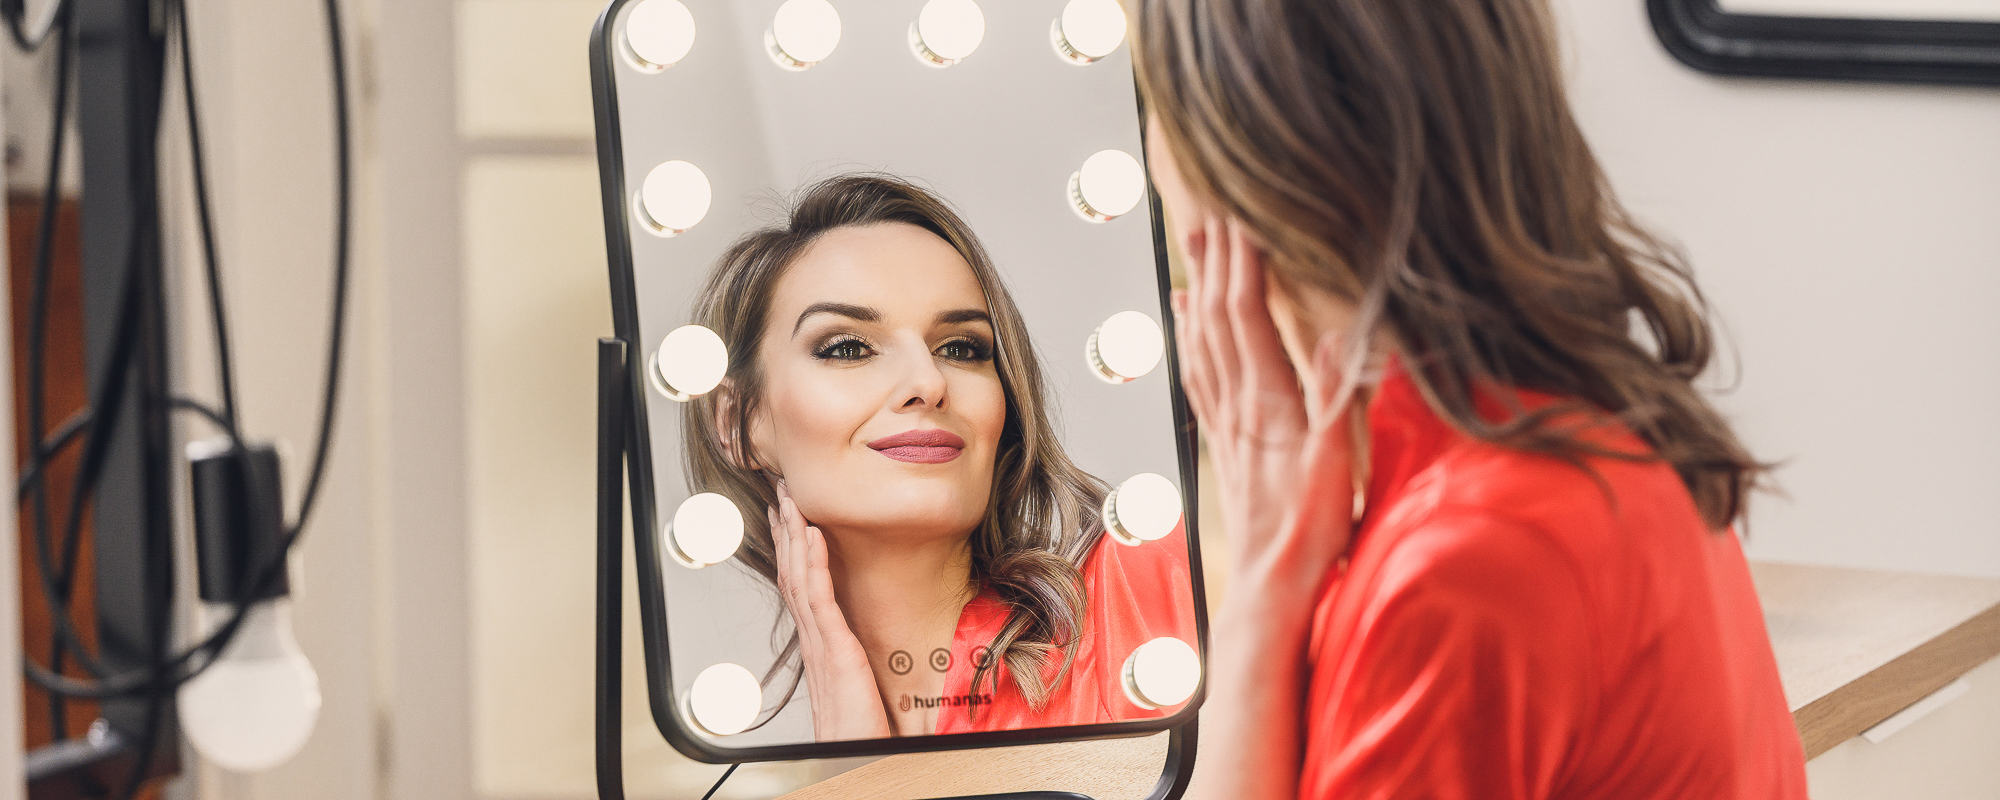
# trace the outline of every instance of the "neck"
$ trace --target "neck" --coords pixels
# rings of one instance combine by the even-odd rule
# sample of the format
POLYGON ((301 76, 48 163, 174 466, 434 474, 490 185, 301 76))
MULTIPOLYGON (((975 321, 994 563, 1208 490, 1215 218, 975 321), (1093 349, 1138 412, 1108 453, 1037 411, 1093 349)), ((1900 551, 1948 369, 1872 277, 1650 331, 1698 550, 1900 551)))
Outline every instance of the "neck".
POLYGON ((869 536, 842 536, 838 531, 826 531, 830 572, 838 602, 852 632, 871 656, 902 650, 916 653, 927 652, 941 638, 947 647, 965 605, 977 593, 971 577, 970 539, 952 538, 915 544, 869 536))

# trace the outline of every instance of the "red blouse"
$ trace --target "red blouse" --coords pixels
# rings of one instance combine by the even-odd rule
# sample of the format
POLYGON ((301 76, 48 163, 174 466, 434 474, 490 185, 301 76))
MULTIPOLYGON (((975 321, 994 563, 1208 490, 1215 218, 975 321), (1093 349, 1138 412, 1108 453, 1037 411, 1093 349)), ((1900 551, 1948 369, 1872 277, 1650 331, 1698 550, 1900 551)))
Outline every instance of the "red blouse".
MULTIPOLYGON (((1136 647, 1158 637, 1174 636, 1191 645, 1197 645, 1185 528, 1178 526, 1168 537, 1136 546, 1123 545, 1105 534, 1081 567, 1088 603, 1082 638, 1070 673, 1039 711, 1029 706, 1005 665, 1000 665, 997 694, 987 677, 974 692, 971 682, 977 663, 985 658, 985 649, 1004 624, 1010 610, 991 593, 983 593, 965 606, 955 633, 945 687, 945 701, 938 710, 936 733, 941 734, 1103 723, 1161 717, 1180 711, 1181 705, 1149 710, 1130 701, 1123 689, 1122 673, 1125 661, 1136 647)), ((1054 667, 1044 673, 1054 678, 1054 667)))
MULTIPOLYGON (((1301 798, 1806 798, 1803 750, 1785 699, 1747 566, 1735 535, 1708 531, 1675 471, 1667 464, 1588 458, 1600 481, 1560 460, 1478 442, 1453 430, 1431 412, 1406 376, 1393 370, 1369 408, 1373 465, 1366 509, 1344 572, 1331 579, 1316 609, 1309 650, 1301 798)), ((1644 442, 1608 423, 1586 433, 1593 441, 1623 452, 1647 452, 1644 442)), ((1506 412, 1491 403, 1481 411, 1496 420, 1506 412)), ((1551 399, 1522 392, 1531 408, 1551 399)))

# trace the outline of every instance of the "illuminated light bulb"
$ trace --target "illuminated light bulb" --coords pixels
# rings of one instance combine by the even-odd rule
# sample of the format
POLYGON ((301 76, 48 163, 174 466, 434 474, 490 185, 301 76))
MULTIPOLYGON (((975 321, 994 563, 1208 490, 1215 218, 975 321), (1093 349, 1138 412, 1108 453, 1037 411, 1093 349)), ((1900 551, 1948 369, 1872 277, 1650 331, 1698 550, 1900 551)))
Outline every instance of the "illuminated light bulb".
POLYGON ((1146 375, 1156 367, 1164 352, 1165 342, 1161 327, 1143 312, 1125 311, 1112 316, 1096 329, 1087 342, 1087 358, 1095 374, 1108 383, 1122 384, 1146 375))
POLYGON ((662 163, 651 170, 645 179, 640 192, 634 196, 634 214, 647 230, 665 239, 685 233, 704 218, 711 205, 712 188, 704 172, 689 162, 676 160, 662 163))
POLYGON ((650 360, 648 375, 654 388, 667 398, 681 403, 714 390, 726 376, 728 365, 727 347, 718 335, 708 328, 697 325, 688 325, 674 330, 664 337, 650 360))
POLYGON ((696 28, 692 14, 680 0, 642 0, 627 14, 625 21, 624 51, 630 63, 642 71, 656 73, 671 67, 686 57, 695 40, 696 28))
POLYGON ((676 561, 692 569, 698 569, 726 561, 733 557, 742 542, 744 531, 744 521, 740 511, 734 503, 722 495, 713 493, 698 493, 682 502, 668 526, 665 539, 669 544, 669 553, 676 561))
POLYGON ((1127 32, 1127 17, 1117 0, 1072 0, 1065 7, 1060 17, 1052 22, 1051 38, 1057 53, 1066 60, 1078 64, 1089 64, 1110 55, 1122 44, 1127 32))
POLYGON ((1107 495, 1103 503, 1102 512, 1107 532, 1120 543, 1135 546, 1164 538, 1178 526, 1182 516, 1182 497, 1172 481, 1155 473, 1142 473, 1128 479, 1107 495))
POLYGON ((842 29, 839 14, 828 0, 787 0, 778 9, 765 35, 766 50, 774 61, 784 68, 797 71, 805 70, 832 54, 840 41, 842 29))
POLYGON ((687 694, 687 706, 695 724, 702 730, 714 736, 729 736, 748 730, 762 709, 762 688, 755 676, 747 669, 736 664, 724 662, 707 667, 696 677, 687 694))
POLYGON ((1146 189, 1145 171, 1136 158, 1120 150, 1101 150, 1089 157, 1078 172, 1073 173, 1069 181, 1069 198, 1073 209, 1087 221, 1100 223, 1109 221, 1132 211, 1144 197, 1146 189))
POLYGON ((909 30, 909 40, 912 51, 922 63, 940 68, 949 67, 969 56, 982 42, 985 31, 985 22, 982 11, 974 0, 929 0, 909 30))
MULTIPOLYGON (((230 771, 261 772, 285 763, 302 749, 312 733, 322 703, 316 673, 296 642, 292 629, 289 600, 281 597, 254 603, 232 639, 216 661, 177 691, 178 718, 193 747, 205 758, 230 771)), ((228 603, 203 603, 204 636, 233 614, 234 606, 228 603)))
POLYGON ((1149 710, 1178 705, 1188 700, 1199 686, 1203 674, 1199 656, 1192 646, 1174 637, 1159 637, 1139 646, 1126 660, 1123 670, 1123 684, 1127 697, 1136 705, 1149 710))

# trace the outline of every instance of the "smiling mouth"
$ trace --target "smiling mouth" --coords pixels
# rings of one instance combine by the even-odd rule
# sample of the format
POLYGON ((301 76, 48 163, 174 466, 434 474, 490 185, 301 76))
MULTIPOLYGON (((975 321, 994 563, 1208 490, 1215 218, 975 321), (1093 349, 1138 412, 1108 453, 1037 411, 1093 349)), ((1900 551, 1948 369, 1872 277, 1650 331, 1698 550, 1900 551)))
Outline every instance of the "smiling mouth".
POLYGON ((892 459, 909 463, 934 464, 949 462, 957 458, 965 447, 964 439, 942 429, 923 429, 909 431, 868 442, 868 447, 892 459))

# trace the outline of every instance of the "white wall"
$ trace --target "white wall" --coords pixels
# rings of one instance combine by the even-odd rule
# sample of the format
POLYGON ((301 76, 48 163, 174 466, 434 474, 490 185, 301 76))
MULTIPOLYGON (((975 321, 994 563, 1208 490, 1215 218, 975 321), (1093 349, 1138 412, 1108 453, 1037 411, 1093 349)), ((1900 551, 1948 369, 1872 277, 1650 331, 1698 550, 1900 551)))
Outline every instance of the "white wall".
POLYGON ((1748 548, 1753 559, 2000 577, 2000 350, 2000 144, 2000 90, 1831 84, 1711 78, 1672 62, 1647 28, 1639 0, 1558 0, 1579 115, 1618 192, 1641 217, 1685 247, 1740 356, 1742 383, 1720 401, 1760 458, 1785 462, 1774 477, 1789 496, 1760 496, 1754 503, 1748 548))

